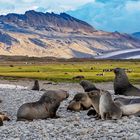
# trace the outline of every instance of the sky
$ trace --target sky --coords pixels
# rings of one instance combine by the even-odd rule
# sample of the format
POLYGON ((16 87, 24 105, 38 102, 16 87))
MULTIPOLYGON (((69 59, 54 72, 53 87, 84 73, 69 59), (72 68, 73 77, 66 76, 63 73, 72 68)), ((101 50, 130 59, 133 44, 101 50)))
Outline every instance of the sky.
POLYGON ((0 0, 0 14, 15 13, 23 13, 28 10, 34 10, 44 12, 53 12, 57 13, 71 11, 70 13, 74 16, 81 19, 86 21, 95 27, 95 28, 100 29, 107 31, 116 31, 130 33, 136 32, 140 31, 140 0, 0 0))

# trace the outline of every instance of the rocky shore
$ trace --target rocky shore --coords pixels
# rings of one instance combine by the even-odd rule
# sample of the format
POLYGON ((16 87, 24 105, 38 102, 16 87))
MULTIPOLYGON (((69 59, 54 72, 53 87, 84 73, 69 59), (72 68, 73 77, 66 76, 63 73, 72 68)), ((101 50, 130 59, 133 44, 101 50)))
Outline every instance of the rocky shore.
MULTIPOLYGON (((43 91, 37 92, 39 91, 33 91, 29 89, 32 82, 24 82, 20 81, 17 83, 12 82, 15 85, 19 84, 21 86, 26 88, 20 88, 17 86, 13 88, 4 88, 0 87, 0 98, 4 101, 0 105, 0 112, 4 112, 10 117, 11 121, 7 122, 5 121, 3 126, 0 127, 0 140, 91 140, 95 139, 104 140, 119 140, 117 139, 124 140, 140 140, 140 118, 132 116, 124 117, 119 120, 106 120, 108 121, 96 120, 95 118, 87 116, 87 111, 75 112, 71 112, 66 110, 67 106, 68 106, 69 102, 78 91, 83 91, 79 84, 69 83, 47 84, 41 83, 42 88, 51 89, 65 89, 70 93, 70 97, 66 100, 61 103, 60 107, 56 113, 61 117, 57 119, 37 120, 32 121, 34 122, 16 122, 16 114, 19 106, 26 102, 32 102, 38 100, 43 93, 43 91)), ((112 83, 100 83, 95 85, 100 88, 105 89, 112 91, 113 90, 112 83)), ((3 81, 4 84, 7 81, 3 81)), ((7 84, 11 84, 8 81, 7 84)))

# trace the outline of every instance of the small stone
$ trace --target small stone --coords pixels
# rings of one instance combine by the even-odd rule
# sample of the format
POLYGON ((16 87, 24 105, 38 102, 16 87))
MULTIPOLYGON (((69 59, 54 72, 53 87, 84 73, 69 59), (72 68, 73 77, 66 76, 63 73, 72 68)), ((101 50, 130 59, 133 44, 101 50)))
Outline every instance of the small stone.
POLYGON ((136 134, 132 134, 132 136, 128 137, 128 140, 139 140, 140 138, 140 136, 139 135, 135 133, 136 134))

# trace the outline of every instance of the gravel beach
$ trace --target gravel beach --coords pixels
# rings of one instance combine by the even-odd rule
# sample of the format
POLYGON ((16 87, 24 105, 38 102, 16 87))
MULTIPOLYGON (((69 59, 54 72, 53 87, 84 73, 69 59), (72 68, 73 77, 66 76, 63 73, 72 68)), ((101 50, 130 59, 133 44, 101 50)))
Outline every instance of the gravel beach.
MULTIPOLYGON (((62 102, 57 112, 60 117, 61 118, 55 119, 39 120, 35 120, 31 122, 26 121, 24 122, 16 122, 16 114, 19 107, 24 103, 28 102, 32 102, 38 100, 44 92, 42 91, 35 91, 29 90, 34 81, 23 81, 14 81, 10 82, 6 81, 0 81, 0 84, 7 84, 18 85, 26 88, 19 88, 18 86, 11 88, 4 88, 0 87, 0 97, 3 101, 0 105, 0 111, 6 113, 10 117, 11 121, 7 122, 5 121, 3 126, 0 127, 0 140, 94 140, 92 139, 101 140, 119 140, 117 139, 124 140, 140 140, 140 118, 132 116, 127 117, 123 117, 119 120, 109 120, 105 121, 99 120, 95 120, 95 118, 87 116, 87 111, 75 112, 71 112, 66 110, 70 100, 71 100, 76 93, 83 90, 79 84, 75 83, 67 83, 49 84, 45 81, 40 81, 41 88, 50 89, 63 89, 68 91, 70 95, 68 99, 62 102)), ((110 81, 110 83, 104 83, 96 84, 97 87, 111 91, 113 91, 113 85, 110 81)))

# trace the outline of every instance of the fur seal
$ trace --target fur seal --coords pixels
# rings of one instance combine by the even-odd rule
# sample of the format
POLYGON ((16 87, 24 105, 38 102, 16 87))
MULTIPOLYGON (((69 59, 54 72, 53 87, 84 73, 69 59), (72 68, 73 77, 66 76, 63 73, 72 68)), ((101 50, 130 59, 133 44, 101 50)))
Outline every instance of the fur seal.
POLYGON ((91 82, 86 80, 82 80, 80 83, 81 87, 82 86, 85 91, 85 92, 89 92, 93 90, 98 90, 95 85, 91 82))
POLYGON ((34 102, 30 103, 26 103, 20 106, 20 107, 17 112, 17 121, 23 121, 28 120, 32 121, 34 119, 41 119, 54 118, 58 117, 56 116, 56 112, 58 108, 60 105, 61 101, 62 101, 67 98, 68 98, 69 94, 66 91, 62 90, 49 90, 45 92, 42 96, 39 101, 34 102))
POLYGON ((39 91, 39 89, 40 89, 38 80, 36 80, 35 79, 34 84, 32 88, 32 90, 36 90, 39 91))
POLYGON ((134 104, 140 104, 140 98, 132 98, 134 99, 130 98, 118 97, 114 99, 115 102, 119 102, 123 105, 134 104))
POLYGON ((122 111, 122 115, 125 116, 133 115, 136 116, 140 116, 140 104, 139 100, 140 102, 139 98, 137 99, 129 99, 121 97, 117 98, 115 101, 114 99, 115 104, 117 104, 120 108, 122 111))
MULTIPOLYGON (((90 99, 91 99, 92 105, 92 106, 95 110, 98 116, 100 116, 99 108, 100 98, 100 91, 94 90, 96 91, 92 91, 87 93, 90 99)), ((89 112, 88 111, 88 113, 89 113, 89 112)))
POLYGON ((8 116, 0 112, 0 126, 3 126, 3 121, 6 121, 4 120, 9 121, 10 121, 9 117, 6 117, 8 116))
POLYGON ((120 109, 122 110, 122 114, 126 116, 132 115, 136 116, 140 116, 140 104, 139 103, 137 104, 132 104, 124 105, 120 105, 120 109))
POLYGON ((140 96, 140 89, 137 88, 130 83, 124 69, 119 68, 115 68, 117 69, 114 69, 115 76, 114 83, 114 90, 116 95, 118 94, 128 96, 140 96))
POLYGON ((107 91, 105 91, 101 90, 100 94, 101 94, 99 106, 99 110, 101 117, 102 120, 111 119, 120 119, 122 116, 122 111, 118 105, 114 103, 114 101, 112 99, 111 94, 107 91))
POLYGON ((83 110, 83 109, 80 102, 73 101, 72 100, 67 108, 67 110, 76 111, 78 111, 83 110))
POLYGON ((90 99, 86 93, 78 93, 74 96, 73 100, 72 100, 67 108, 67 109, 72 111, 73 110, 74 111, 87 110, 91 107, 92 103, 90 99))

